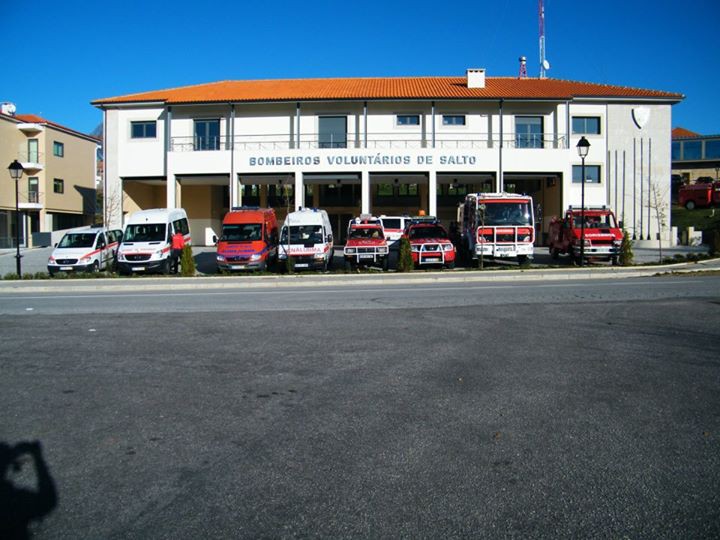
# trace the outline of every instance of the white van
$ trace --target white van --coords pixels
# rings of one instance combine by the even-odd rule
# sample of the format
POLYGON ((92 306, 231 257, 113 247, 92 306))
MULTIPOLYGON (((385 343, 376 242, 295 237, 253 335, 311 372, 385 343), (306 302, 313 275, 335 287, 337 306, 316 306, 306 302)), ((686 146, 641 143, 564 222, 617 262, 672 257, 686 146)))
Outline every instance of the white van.
POLYGON ((115 256, 122 233, 122 230, 109 230, 103 227, 82 227, 68 231, 56 245, 47 263, 48 272, 51 276, 58 272, 97 272, 103 269, 110 271, 114 264, 115 256))
POLYGON ((127 221, 123 233, 123 237, 117 253, 117 264, 118 272, 122 274, 158 272, 168 274, 173 266, 172 249, 172 236, 177 232, 183 233, 185 245, 191 245, 191 239, 188 222, 187 215, 184 209, 179 209, 152 209, 139 211, 132 214, 127 221))
POLYGON ((411 218, 407 215, 401 216, 391 216, 381 215, 380 218, 390 249, 395 250, 399 249, 400 239, 405 229, 410 222, 411 218))
POLYGON ((305 208, 288 214, 284 222, 281 232, 280 242, 278 247, 279 259, 282 268, 289 255, 295 269, 318 269, 325 270, 332 265, 333 253, 333 239, 332 230, 328 215, 325 210, 305 208))

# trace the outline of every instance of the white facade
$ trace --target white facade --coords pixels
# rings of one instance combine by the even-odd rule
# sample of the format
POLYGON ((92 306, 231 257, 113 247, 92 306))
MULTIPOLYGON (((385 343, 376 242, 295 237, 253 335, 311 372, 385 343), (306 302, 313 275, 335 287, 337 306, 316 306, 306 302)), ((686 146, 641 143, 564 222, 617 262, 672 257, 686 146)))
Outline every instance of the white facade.
MULTIPOLYGON (((582 165, 575 146, 582 135, 592 144, 584 165, 599 175, 599 182, 585 183, 585 205, 610 205, 636 240, 655 240, 658 235, 658 210, 669 222, 671 158, 671 100, 624 99, 516 100, 368 100, 262 103, 191 104, 137 103, 101 104, 105 117, 106 226, 121 227, 123 214, 144 207, 185 207, 189 214, 193 238, 208 238, 208 230, 217 230, 227 209, 247 203, 247 185, 260 186, 253 201, 270 205, 268 186, 294 186, 290 211, 307 205, 327 207, 321 203, 326 189, 354 184, 353 200, 335 213, 362 213, 382 214, 386 206, 412 213, 420 209, 447 221, 454 220, 454 207, 463 194, 456 186, 472 186, 467 192, 506 190, 533 195, 536 203, 542 204, 542 233, 552 217, 581 202, 581 182, 573 182, 573 167, 582 165), (319 120, 327 116, 345 118, 345 141, 325 141, 319 120), (202 120, 217 121, 219 139, 203 150, 198 144, 196 125, 202 120), (396 194, 403 191, 397 186, 414 185, 414 202, 399 196, 377 205, 382 185, 396 194), (154 137, 133 138, 131 122, 156 122, 154 137), (572 133, 573 117, 589 118, 600 132, 572 133), (518 132, 517 126, 528 119, 541 125, 539 136, 518 132), (402 125, 404 116, 419 117, 419 125, 402 125), (447 116, 464 118, 449 126, 447 116), (324 186, 308 195, 307 186, 324 186)), ((667 224, 661 227, 664 240, 668 237, 667 224)))

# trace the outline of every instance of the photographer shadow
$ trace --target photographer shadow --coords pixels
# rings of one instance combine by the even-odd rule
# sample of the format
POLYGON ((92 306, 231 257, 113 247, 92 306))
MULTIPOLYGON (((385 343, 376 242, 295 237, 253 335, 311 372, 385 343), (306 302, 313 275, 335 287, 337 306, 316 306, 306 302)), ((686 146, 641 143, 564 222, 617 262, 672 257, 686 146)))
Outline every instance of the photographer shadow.
POLYGON ((0 538, 10 540, 30 538, 30 527, 31 522, 40 520, 50 514, 57 505, 58 498, 55 483, 43 458, 40 441, 22 442, 12 446, 0 440, 0 538), (13 476, 27 478, 28 471, 22 472, 23 466, 32 463, 35 480, 35 490, 22 485, 17 485, 13 476))

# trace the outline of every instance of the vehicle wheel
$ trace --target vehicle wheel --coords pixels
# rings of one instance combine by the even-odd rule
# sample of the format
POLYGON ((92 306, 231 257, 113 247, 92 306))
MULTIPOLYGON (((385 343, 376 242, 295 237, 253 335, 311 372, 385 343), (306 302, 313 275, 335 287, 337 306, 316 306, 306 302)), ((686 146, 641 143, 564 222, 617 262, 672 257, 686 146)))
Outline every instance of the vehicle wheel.
POLYGON ((691 200, 686 202, 685 207, 687 210, 691 210, 695 209, 696 206, 694 201, 691 200))
POLYGON ((95 260, 92 265, 91 271, 93 272, 91 273, 98 273, 100 269, 99 261, 95 260))
POLYGON ((550 252, 551 259, 557 260, 559 257, 559 250, 556 248, 552 248, 551 247, 550 252))
POLYGON ((168 258, 166 258, 163 262, 161 266, 161 273, 167 276, 170 272, 170 262, 168 258))
POLYGON ((452 261, 447 263, 446 266, 449 269, 454 269, 455 267, 455 262, 454 260, 452 261))
POLYGON ((388 271, 389 267, 389 256, 388 256, 383 259, 382 267, 383 271, 388 271))
POLYGON ((527 255, 519 255, 518 258, 518 262, 519 266, 526 267, 524 266, 529 266, 529 259, 527 255))
POLYGON ((617 266, 619 262, 618 258, 619 257, 615 256, 611 258, 611 263, 613 266, 617 266))

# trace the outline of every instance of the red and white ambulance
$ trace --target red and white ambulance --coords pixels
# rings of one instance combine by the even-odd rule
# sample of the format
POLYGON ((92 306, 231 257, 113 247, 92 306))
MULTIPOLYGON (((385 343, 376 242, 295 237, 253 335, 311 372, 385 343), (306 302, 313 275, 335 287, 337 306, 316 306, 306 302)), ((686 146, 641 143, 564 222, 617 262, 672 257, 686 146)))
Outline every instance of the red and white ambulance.
POLYGON ((310 208, 304 208, 288 214, 283 225, 278 250, 278 257, 281 264, 287 262, 289 257, 294 269, 306 269, 327 270, 332 264, 334 244, 332 230, 328 215, 325 210, 310 208))

